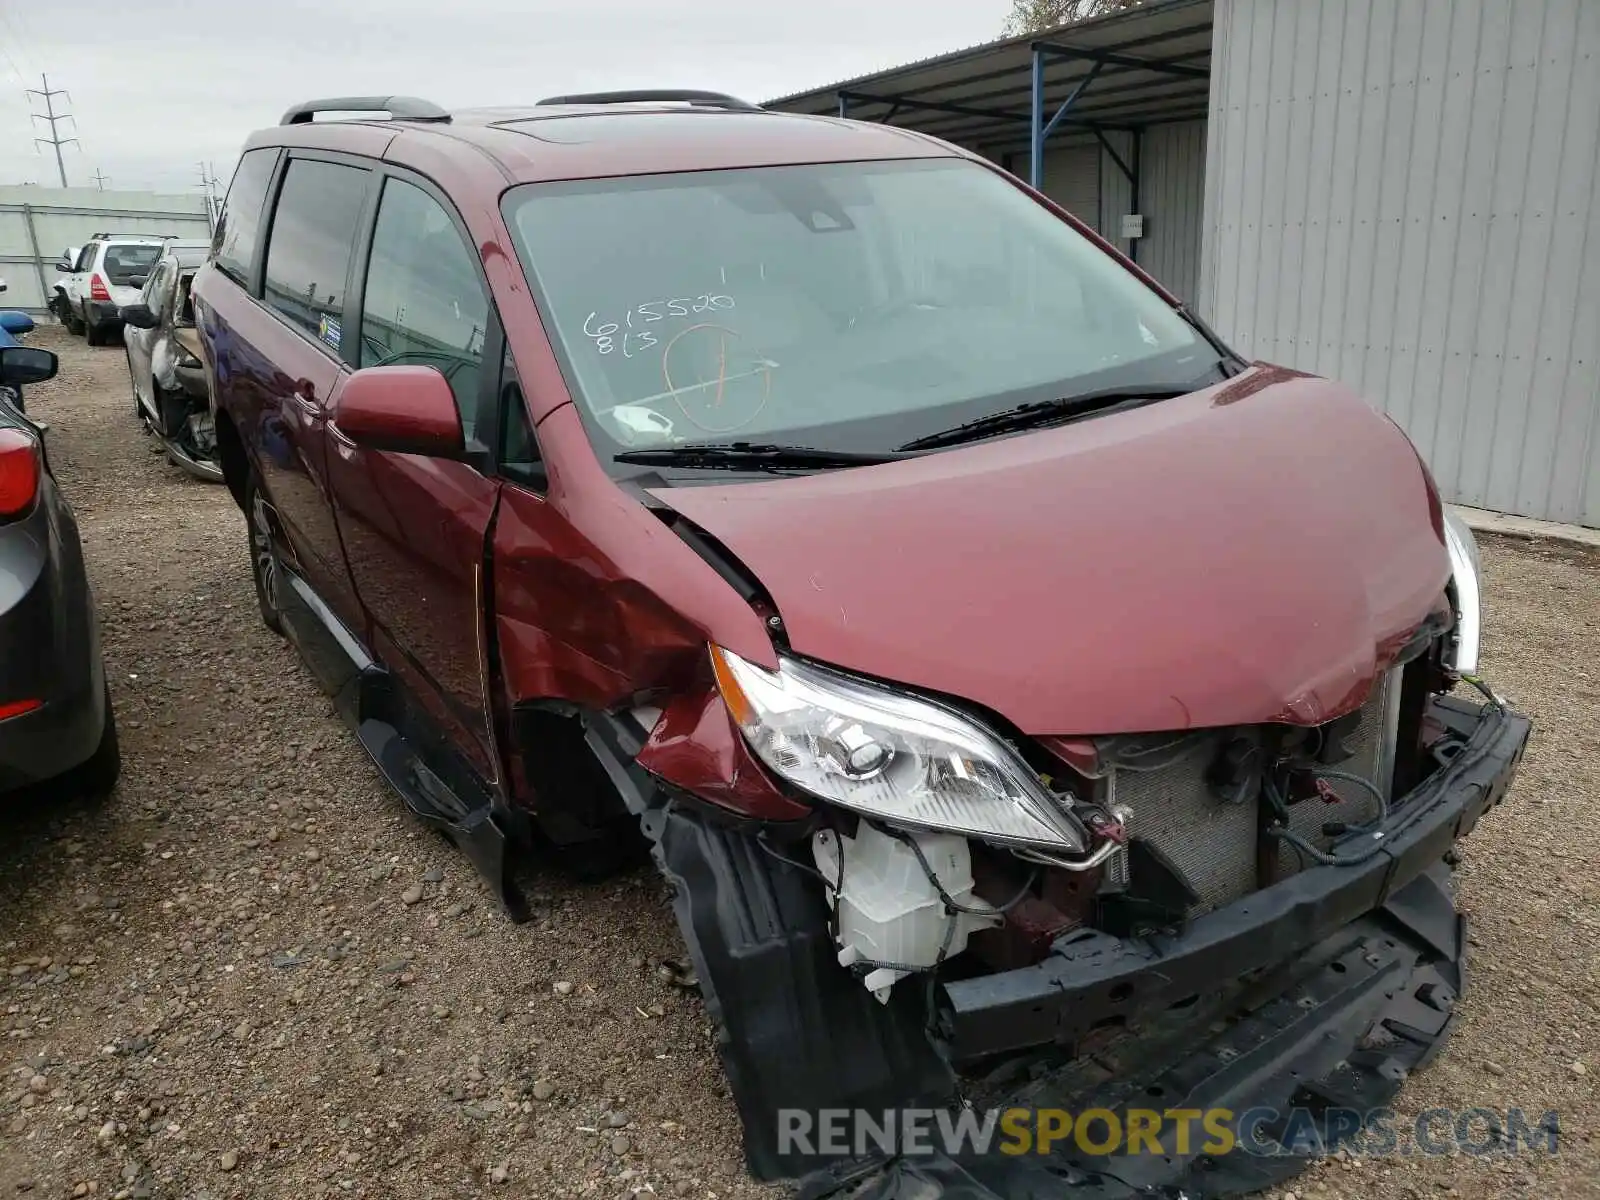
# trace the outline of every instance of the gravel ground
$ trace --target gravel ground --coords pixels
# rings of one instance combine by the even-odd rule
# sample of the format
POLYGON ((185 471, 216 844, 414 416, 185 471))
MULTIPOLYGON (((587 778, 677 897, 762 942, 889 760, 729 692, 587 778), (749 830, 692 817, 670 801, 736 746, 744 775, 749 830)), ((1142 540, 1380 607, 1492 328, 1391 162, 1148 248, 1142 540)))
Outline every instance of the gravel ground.
MULTIPOLYGON (((698 999, 669 985, 656 968, 682 951, 659 881, 647 870, 600 887, 534 878, 537 920, 520 928, 503 920, 463 858, 402 813, 285 644, 260 627, 251 591, 242 520, 223 489, 184 478, 137 432, 121 351, 89 349, 52 328, 31 339, 63 354, 61 378, 29 392, 30 410, 51 424, 51 460, 79 515, 99 602, 125 760, 122 784, 103 806, 32 803, 0 814, 0 1194, 192 1197, 315 1195, 430 1197, 471 1195, 752 1197, 776 1195, 744 1177, 737 1124, 698 999)), ((1555 1159, 1416 1158, 1325 1164, 1300 1179, 1294 1196, 1599 1197, 1600 833, 1600 558, 1548 543, 1487 542, 1490 603, 1486 674, 1538 723, 1513 801, 1487 818, 1466 846, 1460 894, 1473 923, 1472 983, 1448 1051, 1404 1090, 1401 1119, 1432 1106, 1558 1109, 1563 1141, 1555 1159)))

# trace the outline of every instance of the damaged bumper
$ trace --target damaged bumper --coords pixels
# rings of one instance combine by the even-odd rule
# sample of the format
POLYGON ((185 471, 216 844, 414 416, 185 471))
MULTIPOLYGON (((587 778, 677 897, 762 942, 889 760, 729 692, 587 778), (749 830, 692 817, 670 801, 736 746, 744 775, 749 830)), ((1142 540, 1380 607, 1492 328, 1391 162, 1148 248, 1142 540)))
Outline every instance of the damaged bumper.
MULTIPOLYGON (((1151 1105, 1247 1112, 1381 1107, 1444 1040, 1461 987, 1462 923, 1454 908, 1444 856, 1506 794, 1526 744, 1530 723, 1517 714, 1447 698, 1433 702, 1431 715, 1450 732, 1444 764, 1391 810, 1379 851, 1356 864, 1314 867, 1194 921, 1180 934, 1124 939, 1093 931, 1069 934, 1036 966, 897 991, 882 1005, 836 964, 827 908, 812 876, 749 833, 710 820, 698 809, 659 797, 642 819, 663 871, 676 887, 678 916, 718 1028, 721 1053, 743 1118, 747 1158, 758 1178, 802 1178, 802 1194, 990 1200, 1004 1196, 1072 1193, 1100 1197, 1234 1195, 1287 1179, 1305 1166, 1306 1153, 1167 1154, 1095 1159, 1067 1150, 1045 1155, 808 1152, 782 1142, 782 1113, 930 1108, 1128 1109, 1151 1105)), ((1252 1137, 1271 1143, 1273 1124, 1259 1120, 1252 1137)))
POLYGON ((1214 987, 1218 979, 1233 979, 1276 964, 1383 904, 1444 855, 1455 841, 1471 832, 1483 812, 1499 803, 1511 782, 1530 732, 1527 719, 1447 698, 1436 703, 1435 714, 1466 742, 1450 763, 1395 806, 1378 853, 1358 865, 1320 866, 1305 870, 1221 910, 1197 918, 1181 935, 1125 939, 1083 930, 1058 941, 1047 959, 1034 966, 945 985, 938 1027, 952 1057, 959 1062, 1040 1045, 1076 1041, 1095 1030, 1120 1024, 1131 1013, 1180 1005, 1214 987))

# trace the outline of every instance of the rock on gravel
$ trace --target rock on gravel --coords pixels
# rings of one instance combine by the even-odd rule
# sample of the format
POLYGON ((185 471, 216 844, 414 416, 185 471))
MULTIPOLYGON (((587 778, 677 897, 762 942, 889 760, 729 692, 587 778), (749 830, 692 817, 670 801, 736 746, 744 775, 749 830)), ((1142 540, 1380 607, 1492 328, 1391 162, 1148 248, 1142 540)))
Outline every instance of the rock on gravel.
MULTIPOLYGON (((541 915, 531 926, 507 923, 464 859, 405 814, 284 643, 261 627, 250 582, 243 521, 225 489, 188 480, 153 452, 134 421, 124 356, 42 328, 29 341, 63 353, 61 376, 29 392, 30 411, 50 423, 50 459, 80 516, 126 757, 123 782, 104 806, 49 802, 8 814, 0 849, 0 1106, 0 1193, 156 1197, 330 1195, 406 1200, 475 1194, 505 1169, 506 1193, 577 1200, 633 1190, 733 1200, 784 1194, 744 1176, 739 1130, 700 999, 644 965, 683 962, 685 953, 653 872, 588 886, 537 875, 522 880, 541 915), (394 902, 399 881, 421 881, 439 910, 394 902), (627 1105, 626 1129, 578 1127, 627 1105), (553 1004, 552 980, 583 982, 553 1004)), ((1400 1123, 1431 1107, 1512 1106, 1561 1112, 1562 1152, 1553 1159, 1434 1158, 1325 1164, 1293 1184, 1299 1198, 1530 1197, 1593 1197, 1600 1172, 1600 1107, 1592 1076, 1600 1055, 1600 670, 1592 656, 1600 620, 1600 559, 1555 545, 1484 539, 1489 598, 1485 675, 1539 722, 1512 802, 1488 815, 1465 848, 1459 891, 1472 929, 1471 982, 1447 1051, 1401 1093, 1400 1123)))

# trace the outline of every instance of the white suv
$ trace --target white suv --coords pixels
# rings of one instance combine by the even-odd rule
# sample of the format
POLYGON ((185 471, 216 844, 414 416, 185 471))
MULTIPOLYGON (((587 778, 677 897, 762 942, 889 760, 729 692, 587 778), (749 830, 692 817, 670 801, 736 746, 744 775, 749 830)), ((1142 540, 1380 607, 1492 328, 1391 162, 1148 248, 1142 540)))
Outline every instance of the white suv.
MULTIPOLYGON (((70 274, 64 285, 65 321, 72 333, 85 333, 90 346, 104 344, 121 325, 119 308, 138 303, 149 273, 162 255, 164 245, 174 239, 157 235, 122 235, 105 233, 97 235, 83 246, 70 266, 70 274)), ((57 269, 62 271, 68 264, 60 263, 57 269)))

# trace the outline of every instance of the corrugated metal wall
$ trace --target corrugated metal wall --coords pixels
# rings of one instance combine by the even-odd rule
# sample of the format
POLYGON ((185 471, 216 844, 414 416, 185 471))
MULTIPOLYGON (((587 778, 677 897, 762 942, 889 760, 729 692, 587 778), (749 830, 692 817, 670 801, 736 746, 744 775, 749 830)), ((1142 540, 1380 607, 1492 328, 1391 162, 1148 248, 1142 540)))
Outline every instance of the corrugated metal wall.
POLYGON ((53 264, 67 246, 81 246, 94 232, 146 233, 205 239, 210 231, 205 198, 197 193, 161 193, 99 190, 88 188, 48 188, 30 185, 0 185, 0 274, 7 282, 7 291, 0 295, 0 307, 42 311, 58 277, 53 264))
MULTIPOLYGON (((1139 263, 1182 299, 1194 303, 1200 291, 1201 232, 1206 170, 1206 121, 1152 126, 1144 132, 1139 166, 1141 202, 1147 232, 1138 249, 1139 263)), ((1043 191, 1128 253, 1132 242, 1119 238, 1122 215, 1134 212, 1131 184, 1111 156, 1092 142, 1079 139, 1062 144, 1053 143, 1046 150, 1043 191)), ((1115 131, 1106 135, 1124 162, 1133 163, 1132 135, 1115 131)), ((1010 169, 1027 178, 1028 154, 1009 155, 1010 169)))
MULTIPOLYGON (((1131 182, 1110 154, 1102 150, 1097 157, 1100 187, 1100 218, 1097 228, 1100 233, 1125 253, 1130 252, 1131 242, 1120 237, 1121 217, 1134 212, 1131 182)), ((1134 139, 1132 133, 1113 131, 1106 135, 1118 157, 1131 166, 1134 161, 1134 139)))
POLYGON ((1600 525, 1600 0, 1218 0, 1216 9, 1201 310, 1245 352, 1346 380, 1394 416, 1412 434, 1449 499, 1513 513, 1600 525))
MULTIPOLYGON (((1065 144, 1048 144, 1043 156, 1042 191, 1083 221, 1097 230, 1100 226, 1101 203, 1098 147, 1090 141, 1065 144)), ((1029 177, 1029 153, 1015 155, 1012 169, 1025 180, 1029 177)))
POLYGON ((1142 266, 1186 302, 1196 303, 1200 289, 1200 268, 1206 161, 1206 121, 1195 121, 1149 128, 1143 135, 1141 171, 1141 203, 1146 219, 1146 235, 1139 248, 1139 261, 1142 266))

